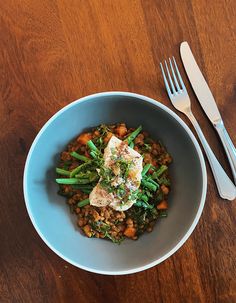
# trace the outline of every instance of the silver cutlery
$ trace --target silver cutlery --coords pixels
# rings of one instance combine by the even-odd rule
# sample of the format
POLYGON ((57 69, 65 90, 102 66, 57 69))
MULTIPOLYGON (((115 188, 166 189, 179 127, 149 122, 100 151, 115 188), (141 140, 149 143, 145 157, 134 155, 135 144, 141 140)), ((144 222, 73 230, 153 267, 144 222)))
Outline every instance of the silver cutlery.
POLYGON ((182 42, 180 48, 180 52, 182 60, 184 66, 190 82, 195 93, 204 111, 213 125, 217 132, 221 140, 230 164, 235 184, 236 182, 236 150, 234 145, 229 135, 224 126, 224 124, 216 103, 208 85, 197 64, 189 46, 187 42, 182 42))
POLYGON ((196 131, 204 149, 206 154, 213 173, 218 190, 220 196, 225 199, 230 200, 234 200, 236 197, 236 188, 233 183, 229 178, 215 156, 208 143, 200 127, 191 110, 191 102, 176 63, 176 62, 173 56, 173 64, 171 59, 169 59, 169 65, 172 73, 170 73, 167 62, 165 60, 165 65, 167 76, 161 63, 160 63, 166 89, 169 97, 174 107, 178 110, 183 113, 189 118, 193 125, 196 131))

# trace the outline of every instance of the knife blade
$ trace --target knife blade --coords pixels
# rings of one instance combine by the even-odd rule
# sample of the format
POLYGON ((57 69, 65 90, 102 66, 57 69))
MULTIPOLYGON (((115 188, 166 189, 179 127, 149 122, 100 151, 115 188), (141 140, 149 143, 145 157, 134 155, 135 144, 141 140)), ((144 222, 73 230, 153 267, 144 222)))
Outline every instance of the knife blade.
POLYGON ((190 48, 187 42, 182 42, 180 46, 180 52, 182 61, 190 82, 195 93, 204 111, 215 128, 221 140, 230 164, 235 184, 236 184, 236 149, 229 135, 226 130, 221 116, 217 106, 214 98, 206 81, 197 64, 190 48))
POLYGON ((180 48, 180 52, 183 63, 185 69, 193 89, 203 109, 214 126, 222 119, 214 98, 206 81, 196 62, 188 43, 186 42, 182 42, 180 48))

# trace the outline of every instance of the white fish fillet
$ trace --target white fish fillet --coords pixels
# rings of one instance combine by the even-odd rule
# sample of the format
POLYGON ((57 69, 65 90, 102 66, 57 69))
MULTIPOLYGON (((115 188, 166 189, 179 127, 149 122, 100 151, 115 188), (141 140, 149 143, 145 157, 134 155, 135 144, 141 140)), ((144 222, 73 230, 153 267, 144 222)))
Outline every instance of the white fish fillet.
MULTIPOLYGON (((104 151, 104 166, 112 169, 114 173, 117 177, 113 180, 112 185, 114 186, 118 186, 122 183, 124 183, 126 188, 131 191, 134 191, 138 189, 140 185, 142 176, 141 177, 143 159, 141 155, 125 143, 113 135, 104 151), (115 167, 114 153, 126 161, 132 162, 127 179, 125 180, 119 176, 119 167, 115 167)), ((134 204, 136 200, 129 200, 123 204, 121 199, 120 199, 112 193, 108 193, 100 184, 101 179, 98 184, 94 188, 90 194, 89 198, 90 200, 90 204, 98 207, 109 206, 118 211, 124 211, 130 208, 134 204)))

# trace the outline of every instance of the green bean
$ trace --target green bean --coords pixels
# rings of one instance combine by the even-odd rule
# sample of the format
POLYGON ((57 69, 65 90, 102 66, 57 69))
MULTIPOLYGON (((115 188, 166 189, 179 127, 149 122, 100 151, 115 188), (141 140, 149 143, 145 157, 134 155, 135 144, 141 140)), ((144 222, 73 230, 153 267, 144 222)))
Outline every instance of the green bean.
POLYGON ((77 203, 77 207, 82 207, 86 205, 90 204, 89 198, 86 199, 81 201, 77 203))
POLYGON ((90 180, 89 179, 85 179, 69 178, 60 178, 56 179, 56 182, 59 184, 85 184, 90 183, 90 180))
POLYGON ((141 191, 142 192, 139 192, 137 196, 138 200, 141 200, 145 202, 148 202, 149 198, 148 196, 141 191))
POLYGON ((90 194, 92 190, 90 189, 81 189, 81 191, 87 194, 90 194))
POLYGON ((91 141, 93 140, 89 140, 87 143, 87 145, 90 149, 90 150, 95 152, 96 153, 100 154, 100 152, 93 142, 91 141))
POLYGON ((97 173, 95 172, 89 172, 87 173, 83 173, 75 175, 76 178, 81 179, 89 179, 90 181, 91 182, 92 182, 98 179, 99 177, 97 173))
POLYGON ((70 155, 79 160, 86 162, 88 162, 90 159, 83 155, 78 154, 78 153, 74 151, 70 153, 70 155))
POLYGON ((164 177, 160 178, 159 183, 162 184, 167 185, 165 186, 170 186, 171 184, 170 180, 163 176, 164 177))
POLYGON ((70 176, 70 171, 65 170, 60 168, 56 168, 56 173, 62 175, 66 176, 70 176))
POLYGON ((90 154, 92 157, 92 158, 96 159, 97 157, 97 153, 93 151, 91 151, 90 154))
POLYGON ((142 130, 142 126, 140 126, 134 131, 125 139, 128 143, 129 144, 134 140, 141 131, 142 130))
POLYGON ((168 168, 166 165, 161 165, 161 166, 158 170, 153 173, 153 178, 157 178, 161 176, 168 168))
POLYGON ((141 183, 142 183, 144 187, 146 187, 151 190, 155 192, 157 190, 157 186, 154 184, 150 182, 143 179, 142 179, 141 183))
POLYGON ((153 184, 158 187, 159 187, 159 184, 152 179, 150 175, 149 177, 145 178, 145 181, 147 181, 153 184))
POLYGON ((134 147, 134 142, 131 142, 129 145, 129 147, 133 149, 134 147))
POLYGON ((157 202, 161 202, 164 198, 164 195, 162 191, 160 190, 159 190, 155 198, 156 203, 157 202))
POLYGON ((140 196, 140 199, 145 202, 148 202, 149 198, 149 197, 143 194, 140 196))
POLYGON ((142 207, 148 209, 153 209, 154 206, 147 203, 143 201, 137 200, 139 201, 136 201, 134 205, 138 207, 142 207))
POLYGON ((91 161, 87 162, 86 162, 82 164, 79 166, 78 166, 71 171, 70 173, 70 177, 73 177, 85 167, 91 164, 91 161))
POLYGON ((75 189, 84 190, 82 189, 91 190, 93 189, 93 186, 88 184, 82 185, 84 184, 75 184, 71 186, 73 187, 71 188, 75 189))
POLYGON ((145 176, 148 171, 152 165, 149 163, 145 165, 142 171, 142 177, 145 176))

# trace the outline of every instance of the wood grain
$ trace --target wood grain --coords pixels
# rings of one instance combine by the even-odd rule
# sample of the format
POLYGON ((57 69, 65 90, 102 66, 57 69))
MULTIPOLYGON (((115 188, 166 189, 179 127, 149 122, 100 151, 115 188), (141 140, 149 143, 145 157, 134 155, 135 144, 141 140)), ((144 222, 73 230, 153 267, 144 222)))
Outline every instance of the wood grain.
MULTIPOLYGON (((106 276, 89 273, 76 268, 60 259, 40 239, 29 220, 24 203, 22 188, 22 179, 25 159, 30 146, 36 134, 49 117, 66 104, 85 95, 101 91, 118 90, 137 92, 159 100, 173 110, 166 95, 158 63, 173 54, 180 65, 179 44, 185 40, 189 42, 200 66, 210 85, 232 139, 236 144, 235 77, 236 63, 235 59, 236 11, 235 1, 223 0, 208 1, 204 0, 183 0, 179 1, 137 0, 85 0, 37 0, 5 1, 1 0, 0 5, 0 36, 1 40, 0 59, 0 124, 1 188, 0 235, 0 302, 51 302, 123 302, 143 302, 147 303, 160 302, 216 302, 227 303, 236 302, 236 239, 235 228, 236 208, 235 203, 227 203, 219 198, 208 164, 208 189, 206 205, 199 223, 192 236, 178 252, 161 264, 144 272, 127 276, 106 276)), ((189 85, 182 66, 181 70, 191 98, 193 110, 201 125, 203 130, 215 153, 229 174, 230 170, 218 138, 200 107, 189 85)), ((181 115, 188 125, 188 121, 181 115)))

